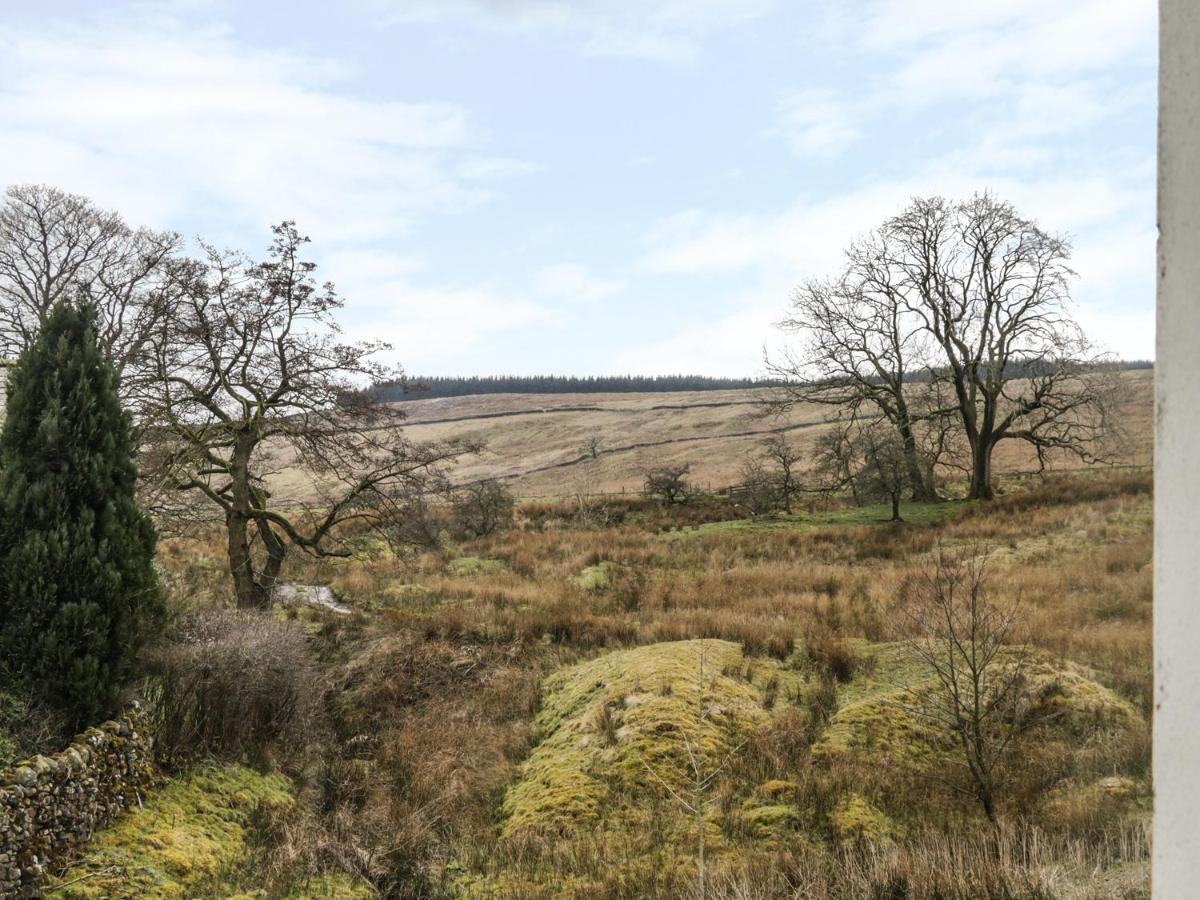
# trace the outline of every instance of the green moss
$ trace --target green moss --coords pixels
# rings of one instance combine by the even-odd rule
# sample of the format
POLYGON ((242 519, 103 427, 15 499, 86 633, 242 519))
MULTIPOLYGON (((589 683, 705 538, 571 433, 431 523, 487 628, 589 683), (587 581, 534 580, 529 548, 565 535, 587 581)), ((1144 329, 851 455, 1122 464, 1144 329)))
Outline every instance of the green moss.
POLYGON ((473 556, 457 557, 447 564, 447 570, 453 575, 485 575, 504 571, 506 567, 502 560, 494 559, 489 559, 473 556))
POLYGON ((431 598, 431 591, 423 585, 402 583, 391 583, 383 587, 379 596, 379 601, 386 605, 400 605, 423 604, 431 598))
POLYGON ((604 561, 594 565, 587 567, 574 579, 576 584, 585 591, 598 592, 605 590, 610 586, 612 578, 612 572, 615 567, 615 563, 604 561))
POLYGON ((645 796, 687 790, 690 746, 705 767, 717 767, 742 738, 766 719, 760 691, 753 683, 721 673, 742 666, 741 646, 727 641, 697 640, 660 644, 612 653, 558 673, 547 680, 545 703, 535 722, 543 738, 524 767, 522 777, 505 798, 505 835, 529 829, 565 834, 579 833, 599 826, 603 809, 603 827, 623 829, 638 815, 645 796))
MULTIPOLYGON (((379 896, 377 891, 368 883, 342 872, 335 872, 304 879, 296 884, 283 896, 283 900, 352 900, 373 900, 379 896)), ((264 889, 228 895, 227 900, 265 900, 271 895, 264 889)))
POLYGON ((842 799, 832 812, 830 818, 831 826, 836 837, 842 841, 864 840, 874 842, 891 840, 903 837, 907 830, 858 794, 852 793, 842 799))
POLYGON ((790 804, 772 804, 759 806, 751 806, 738 813, 743 832, 751 839, 768 842, 783 839, 797 831, 803 824, 799 808, 790 804))
POLYGON ((82 861, 46 884, 46 898, 100 898, 116 896, 134 896, 146 898, 182 898, 196 896, 196 888, 243 864, 249 851, 248 830, 253 813, 261 807, 277 807, 291 803, 290 783, 283 775, 263 775, 238 765, 209 765, 171 782, 149 797, 141 808, 130 812, 93 838, 82 861))
MULTIPOLYGON (((839 709, 812 750, 813 759, 821 763, 860 766, 869 771, 888 766, 910 769, 942 765, 959 753, 953 736, 912 712, 929 702, 927 696, 938 689, 929 670, 902 644, 859 644, 856 649, 874 661, 839 691, 839 709)), ((1030 719, 1039 722, 1043 740, 1079 741, 1140 726, 1140 718, 1132 706, 1095 680, 1095 674, 1083 667, 1039 653, 1027 657, 1021 662, 1030 700, 1030 719)), ((1006 665, 1014 665, 1011 655, 1006 665)))
MULTIPOLYGON (((622 865, 654 879, 667 871, 695 866, 696 821, 678 799, 696 800, 693 757, 703 776, 725 767, 775 714, 763 705, 768 683, 783 684, 800 677, 773 659, 745 659, 739 644, 718 640, 688 640, 613 652, 553 674, 545 683, 544 703, 536 719, 540 740, 504 799, 502 836, 522 846, 530 838, 544 838, 558 856, 573 844, 623 860, 622 865)), ((774 841, 795 832, 801 818, 789 795, 794 786, 779 781, 750 796, 737 795, 730 806, 715 802, 716 784, 700 796, 707 809, 704 826, 708 851, 714 857, 733 849, 732 840, 774 841)), ((549 863, 542 869, 480 873, 467 878, 472 896, 488 896, 501 884, 523 883, 521 896, 589 896, 588 881, 549 863)))
MULTIPOLYGON (((891 505, 868 505, 827 511, 712 522, 663 534, 662 539, 671 540, 688 536, 738 533, 777 529, 804 530, 818 530, 828 528, 891 525, 891 505)), ((901 515, 907 525, 924 525, 943 520, 966 507, 966 502, 913 502, 902 504, 901 515)))

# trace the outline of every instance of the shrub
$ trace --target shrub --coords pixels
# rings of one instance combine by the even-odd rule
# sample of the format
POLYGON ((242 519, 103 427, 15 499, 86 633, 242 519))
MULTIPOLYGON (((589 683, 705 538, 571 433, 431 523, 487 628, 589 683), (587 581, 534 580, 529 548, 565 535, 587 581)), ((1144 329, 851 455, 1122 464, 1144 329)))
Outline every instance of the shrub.
POLYGON ((273 749, 286 745, 288 766, 299 767, 314 736, 321 690, 306 639, 299 627, 256 611, 215 611, 189 618, 180 629, 180 641, 160 648, 151 657, 151 685, 158 751, 164 762, 181 762, 190 758, 210 757, 261 762, 271 758, 273 749))
POLYGON ((456 529, 467 537, 484 537, 511 526, 514 518, 514 499, 507 487, 497 479, 488 479, 462 487, 455 498, 453 516, 456 529))
POLYGON ((837 682, 845 683, 851 681, 861 662, 850 645, 824 628, 816 628, 808 633, 805 638, 805 652, 819 674, 827 675, 837 682))
POLYGON ((153 565, 156 537, 151 521, 139 510, 134 496, 137 478, 129 418, 119 405, 117 373, 98 340, 95 309, 88 303, 59 303, 9 376, 7 416, 0 439, 0 621, 4 622, 2 649, 9 666, 49 702, 78 724, 111 710, 132 671, 138 650, 161 619, 163 596, 153 565))
POLYGON ((682 503, 686 501, 691 491, 688 479, 691 464, 681 464, 660 467, 645 474, 644 491, 648 496, 656 497, 668 504, 682 503))

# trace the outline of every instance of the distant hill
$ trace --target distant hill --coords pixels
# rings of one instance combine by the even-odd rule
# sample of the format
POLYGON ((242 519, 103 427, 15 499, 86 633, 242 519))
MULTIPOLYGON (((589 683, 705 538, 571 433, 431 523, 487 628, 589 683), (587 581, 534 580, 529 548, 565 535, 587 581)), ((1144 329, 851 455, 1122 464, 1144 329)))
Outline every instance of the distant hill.
MULTIPOLYGON (((577 493, 639 491, 647 469, 667 464, 690 464, 694 483, 713 490, 740 482, 743 462, 770 434, 782 432, 807 455, 827 424, 828 408, 803 404, 781 418, 761 417, 755 389, 554 393, 491 393, 446 397, 412 396, 403 405, 406 435, 416 442, 465 438, 480 439, 488 446, 483 454, 464 460, 453 475, 460 482, 489 477, 502 478, 522 497, 570 496, 577 493), (599 440, 593 456, 590 445, 593 437, 599 440)), ((1132 395, 1120 417, 1126 436, 1119 463, 1145 465, 1151 461, 1153 423, 1152 372, 1144 368, 1126 373, 1132 395)), ((307 498, 312 492, 311 476, 285 463, 272 481, 280 496, 307 498)), ((1036 462, 1028 446, 1016 441, 1002 442, 995 460, 998 471, 1033 470, 1036 462)), ((1072 469, 1080 464, 1073 458, 1053 459, 1054 466, 1072 469)))

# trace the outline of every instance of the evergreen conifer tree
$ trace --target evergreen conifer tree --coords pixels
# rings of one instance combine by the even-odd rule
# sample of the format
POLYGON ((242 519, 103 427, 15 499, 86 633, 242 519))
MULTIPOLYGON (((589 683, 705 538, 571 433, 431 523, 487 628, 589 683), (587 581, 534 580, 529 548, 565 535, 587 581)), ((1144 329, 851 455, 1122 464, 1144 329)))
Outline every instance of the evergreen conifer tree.
POLYGON ((156 535, 150 520, 138 508, 135 498, 136 471, 129 416, 120 407, 116 371, 97 338, 95 307, 86 299, 58 303, 40 332, 9 373, 7 412, 0 440, 0 651, 11 669, 26 678, 33 689, 79 724, 110 710, 129 675, 138 649, 160 621, 164 602, 153 564, 156 535))

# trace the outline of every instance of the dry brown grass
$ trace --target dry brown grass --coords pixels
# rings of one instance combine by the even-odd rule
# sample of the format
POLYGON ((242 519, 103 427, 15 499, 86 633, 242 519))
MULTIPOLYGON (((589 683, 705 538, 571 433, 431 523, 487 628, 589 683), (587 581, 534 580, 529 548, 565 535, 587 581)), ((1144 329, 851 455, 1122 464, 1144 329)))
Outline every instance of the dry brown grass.
MULTIPOLYGON (((690 465, 690 481, 704 489, 739 483, 741 466, 771 429, 789 427, 788 437, 808 457, 825 426, 826 409, 815 405, 801 406, 780 420, 756 417, 753 390, 707 392, 552 395, 516 394, 418 400, 403 404, 409 418, 405 433, 414 440, 479 439, 487 443, 487 453, 465 461, 456 476, 464 480, 501 477, 519 497, 567 497, 592 492, 640 494, 645 471, 669 465, 690 465), (598 458, 556 468, 544 468, 579 459, 588 437, 600 433, 606 449, 598 458), (580 411, 552 412, 570 407, 590 407, 580 411), (498 418, 466 418, 491 415, 505 414, 498 418)), ((1126 371, 1122 376, 1130 391, 1119 418, 1124 426, 1120 463, 1145 466, 1152 460, 1152 371, 1126 371)), ((1036 469, 1034 453, 1020 441, 1004 441, 998 448, 994 466, 999 473, 1036 469)), ((277 498, 306 497, 311 493, 311 475, 287 465, 271 482, 277 498)), ((1072 456, 1051 458, 1054 468, 1071 470, 1080 464, 1072 456)))
MULTIPOLYGON (((719 530, 667 539, 634 502, 615 511, 611 527, 589 527, 571 516, 570 505, 539 504, 524 527, 441 552, 400 559, 365 541, 361 557, 340 561, 289 560, 289 579, 330 583, 364 614, 320 622, 311 642, 333 687, 328 714, 333 743, 309 789, 308 818, 282 830, 280 857, 353 869, 393 896, 439 896, 461 872, 522 865, 586 875, 596 897, 681 896, 694 889, 677 864, 653 873, 622 868, 619 846, 505 847, 496 837, 503 794, 537 737, 531 725, 542 676, 569 662, 614 649, 669 640, 716 637, 740 642, 748 658, 773 657, 805 671, 803 686, 772 691, 773 723, 739 754, 729 787, 778 779, 794 784, 807 824, 795 840, 765 852, 727 823, 740 853, 720 858, 713 897, 1088 896, 1074 891, 1090 865, 1116 880, 1112 896, 1142 896, 1146 842, 1126 798, 1103 792, 1043 803, 1047 791, 1111 776, 1148 779, 1149 730, 1117 743, 1042 747, 1021 761, 1038 777, 1015 778, 1005 808, 1015 830, 986 853, 968 805, 887 773, 820 771, 808 762, 808 750, 836 706, 838 686, 860 667, 855 641, 889 641, 904 637, 895 607, 926 570, 934 544, 987 547, 996 593, 1022 598, 1034 645, 1094 669, 1096 677, 1136 705, 1148 723, 1151 705, 1149 477, 1122 476, 1053 480, 929 525, 719 530), (900 841, 828 852, 811 841, 834 841, 829 815, 849 785, 889 810, 919 810, 929 827, 900 841), (596 566, 606 572, 603 579, 580 578, 596 566)), ((173 584, 187 589, 190 603, 223 601, 216 534, 165 542, 163 558, 173 584)), ((526 883, 510 896, 543 896, 526 883)))

